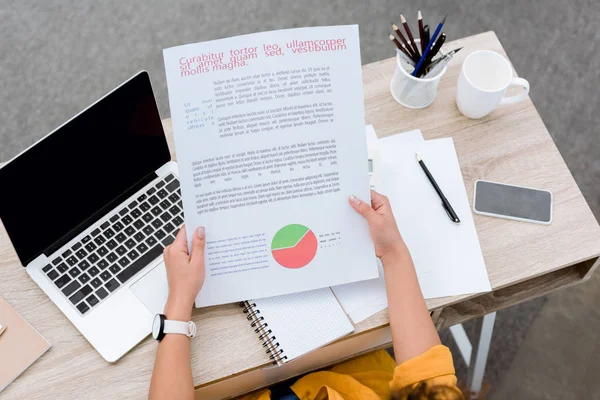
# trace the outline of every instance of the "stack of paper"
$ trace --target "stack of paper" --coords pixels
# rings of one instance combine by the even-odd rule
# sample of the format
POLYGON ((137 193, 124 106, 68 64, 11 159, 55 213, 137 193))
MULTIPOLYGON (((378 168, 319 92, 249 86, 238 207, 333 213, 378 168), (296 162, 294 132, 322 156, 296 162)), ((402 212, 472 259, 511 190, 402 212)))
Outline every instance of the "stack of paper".
MULTIPOLYGON (((478 239, 467 195, 452 138, 425 141, 419 129, 377 140, 381 161, 379 175, 379 191, 389 197, 400 231, 413 259, 422 291, 425 299, 491 291, 490 284, 478 239), (415 153, 420 155, 461 220, 461 224, 456 224, 449 219, 438 196, 416 160, 415 153)), ((381 272, 379 279, 333 287, 334 293, 352 320, 356 323, 387 307, 383 277, 381 272)))

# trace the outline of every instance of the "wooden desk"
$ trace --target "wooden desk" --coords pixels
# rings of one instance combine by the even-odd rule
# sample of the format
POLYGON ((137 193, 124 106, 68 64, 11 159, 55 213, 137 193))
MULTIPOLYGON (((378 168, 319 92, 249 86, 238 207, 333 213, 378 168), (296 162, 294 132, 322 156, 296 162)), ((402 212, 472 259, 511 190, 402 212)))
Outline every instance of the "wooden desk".
MULTIPOLYGON (((493 291, 486 294, 434 299, 427 302, 439 329, 513 305, 586 280, 599 264, 600 246, 600 228, 532 103, 529 99, 520 104, 499 108, 482 120, 469 120, 460 114, 455 105, 455 86, 461 63, 468 54, 481 48, 505 53, 493 31, 448 43, 447 48, 465 47, 452 62, 440 85, 437 100, 424 110, 409 110, 397 104, 389 94, 389 84, 394 68, 393 58, 363 66, 366 122, 373 124, 380 137, 420 127, 426 139, 453 136, 467 190, 471 200, 474 180, 483 179, 549 189, 554 193, 554 220, 551 226, 535 225, 475 215, 475 220, 493 291)), ((2 398, 55 398, 68 399, 97 398, 144 398, 147 394, 156 347, 154 340, 147 339, 114 365, 106 363, 31 280, 19 263, 5 232, 0 229, 0 294, 53 344, 53 348, 2 393, 2 398)), ((383 311, 357 325, 355 334, 280 368, 260 369, 270 364, 266 353, 236 304, 195 310, 193 317, 198 327, 198 337, 192 341, 192 361, 194 380, 204 398, 222 396, 223 390, 234 393, 261 386, 384 345, 390 341, 387 312, 383 311)), ((164 125, 171 141, 172 133, 170 120, 165 120, 164 125)), ((31 227, 34 241, 36 231, 44 229, 40 227, 31 227)))

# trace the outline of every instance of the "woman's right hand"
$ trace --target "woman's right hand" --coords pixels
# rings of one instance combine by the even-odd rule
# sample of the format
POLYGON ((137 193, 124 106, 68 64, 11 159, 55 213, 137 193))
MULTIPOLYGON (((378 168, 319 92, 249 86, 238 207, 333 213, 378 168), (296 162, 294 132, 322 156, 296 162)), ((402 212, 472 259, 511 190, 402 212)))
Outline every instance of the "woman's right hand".
POLYGON ((376 255, 385 263, 385 259, 392 259, 409 253, 398 229, 397 224, 387 197, 371 190, 371 203, 370 205, 354 196, 350 196, 349 201, 352 207, 367 220, 373 242, 374 242, 376 255))

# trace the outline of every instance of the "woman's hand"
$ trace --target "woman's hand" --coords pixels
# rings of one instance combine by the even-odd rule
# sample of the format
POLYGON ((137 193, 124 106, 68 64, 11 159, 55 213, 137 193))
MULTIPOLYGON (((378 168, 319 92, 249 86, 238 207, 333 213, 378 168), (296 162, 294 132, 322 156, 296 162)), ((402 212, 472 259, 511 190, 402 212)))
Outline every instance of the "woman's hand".
POLYGON ((384 273, 388 303, 388 312, 396 361, 398 365, 419 355, 424 353, 432 347, 441 343, 431 318, 422 294, 415 269, 409 252, 401 237, 388 198, 371 190, 371 206, 352 195, 349 200, 352 207, 367 219, 377 255, 381 260, 384 268, 384 273))
POLYGON ((370 231, 375 247, 376 254, 382 261, 385 264, 386 259, 394 259, 403 255, 408 254, 408 250, 403 242, 394 217, 388 198, 372 190, 371 191, 371 205, 361 200, 354 196, 350 196, 349 200, 352 207, 360 214, 367 219, 370 231))
MULTIPOLYGON (((188 250, 185 225, 180 230, 174 242, 165 248, 164 255, 169 288, 169 293, 164 312, 168 320, 190 321, 192 308, 196 297, 204 282, 205 276, 205 263, 204 259, 205 241, 205 231, 203 227, 198 228, 193 234, 191 255, 188 250)), ((194 387, 190 359, 190 340, 182 335, 168 335, 159 343, 150 388, 149 399, 194 399, 194 387)))
POLYGON ((188 253, 185 225, 180 230, 174 242, 165 248, 164 253, 164 259, 166 267, 169 289, 168 299, 165 308, 165 314, 168 319, 174 320, 189 321, 191 316, 191 312, 195 299, 203 284, 205 279, 205 262, 204 257, 205 241, 205 231, 203 227, 199 227, 193 235, 192 248, 191 254, 188 253))

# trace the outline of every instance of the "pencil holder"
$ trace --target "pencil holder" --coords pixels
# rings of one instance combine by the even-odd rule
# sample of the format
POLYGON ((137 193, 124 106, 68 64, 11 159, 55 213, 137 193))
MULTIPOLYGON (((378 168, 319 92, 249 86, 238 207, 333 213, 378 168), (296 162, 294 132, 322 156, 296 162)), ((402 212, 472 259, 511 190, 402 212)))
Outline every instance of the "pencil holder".
POLYGON ((443 68, 436 76, 423 79, 412 76, 413 67, 405 61, 397 53, 396 58, 396 67, 395 72, 390 84, 390 90, 393 97, 396 101, 407 108, 418 109, 427 107, 433 102, 436 96, 439 83, 441 78, 447 72, 447 67, 443 68))

